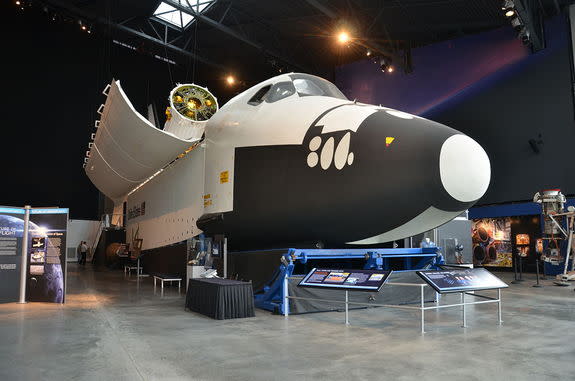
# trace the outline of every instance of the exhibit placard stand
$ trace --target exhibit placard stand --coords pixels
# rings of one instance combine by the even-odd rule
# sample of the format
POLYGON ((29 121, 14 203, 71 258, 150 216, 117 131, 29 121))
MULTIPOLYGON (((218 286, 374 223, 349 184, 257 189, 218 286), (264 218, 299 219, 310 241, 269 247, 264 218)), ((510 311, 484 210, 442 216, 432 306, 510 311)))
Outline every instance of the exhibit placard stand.
POLYGON ((150 276, 147 274, 143 274, 142 268, 141 265, 141 259, 142 255, 141 250, 143 243, 143 239, 139 238, 133 240, 132 245, 131 254, 132 258, 136 260, 136 267, 137 265, 136 274, 136 278, 138 282, 140 278, 150 276))
MULTIPOLYGON (((501 289, 509 287, 505 283, 483 268, 458 268, 455 266, 451 266, 452 268, 444 268, 439 271, 430 270, 426 271, 417 271, 418 275, 439 294, 460 293, 460 303, 451 305, 452 306, 462 305, 462 312, 463 328, 467 328, 466 307, 468 305, 491 303, 497 303, 498 307, 498 324, 502 324, 501 289), (485 290, 497 290, 497 298, 477 294, 475 291, 483 291, 485 290), (465 295, 470 295, 484 300, 472 302, 466 302, 465 295)), ((438 304, 437 308, 441 307, 438 304)))
MULTIPOLYGON (((349 326, 349 290, 359 291, 379 292, 389 277, 392 271, 382 270, 361 270, 357 269, 351 270, 329 269, 323 269, 313 268, 301 281, 297 287, 310 287, 345 290, 345 324, 349 326)), ((289 302, 285 304, 286 317, 289 312, 289 302)), ((283 287, 287 287, 287 283, 283 287)))
MULTIPOLYGON (((416 271, 416 272, 426 283, 403 283, 387 282, 388 274, 381 285, 386 284, 395 286, 416 287, 420 288, 420 306, 395 305, 359 302, 350 302, 348 296, 349 288, 345 287, 345 278, 341 281, 339 286, 335 286, 335 282, 327 282, 323 279, 318 280, 315 276, 317 269, 313 269, 298 286, 317 287, 322 283, 321 287, 345 289, 345 301, 293 296, 288 295, 288 285, 289 277, 284 277, 284 302, 287 307, 284 310, 284 316, 289 316, 289 299, 311 300, 345 304, 345 324, 349 326, 349 317, 348 308, 349 304, 365 306, 393 308, 409 310, 419 310, 421 321, 421 334, 425 333, 425 311, 454 307, 462 307, 462 327, 467 328, 467 316, 466 306, 491 303, 497 303, 498 324, 502 324, 502 314, 501 289, 509 286, 483 268, 472 269, 454 266, 450 266, 454 269, 416 271), (440 304, 438 294, 457 293, 461 294, 459 303, 445 304, 440 304), (425 287, 432 287, 436 292, 435 306, 425 306, 425 287), (497 298, 475 293, 483 290, 497 290, 497 298), (483 299, 471 302, 465 300, 465 294, 483 299), (310 285, 309 279, 312 279, 315 284, 310 285)), ((336 272, 335 276, 340 277, 343 272, 347 278, 359 270, 325 270, 336 272)), ((327 279, 333 275, 329 274, 320 274, 327 279)), ((361 270, 367 272, 373 270, 361 270)))
POLYGON ((510 283, 514 284, 518 284, 524 281, 522 275, 522 271, 523 267, 522 258, 521 252, 517 251, 519 252, 516 252, 516 260, 512 262, 514 262, 514 280, 510 283))
POLYGON ((535 283, 532 287, 538 288, 542 288, 543 286, 544 285, 540 284, 540 272, 539 268, 540 258, 540 253, 538 253, 536 259, 536 285, 535 283))

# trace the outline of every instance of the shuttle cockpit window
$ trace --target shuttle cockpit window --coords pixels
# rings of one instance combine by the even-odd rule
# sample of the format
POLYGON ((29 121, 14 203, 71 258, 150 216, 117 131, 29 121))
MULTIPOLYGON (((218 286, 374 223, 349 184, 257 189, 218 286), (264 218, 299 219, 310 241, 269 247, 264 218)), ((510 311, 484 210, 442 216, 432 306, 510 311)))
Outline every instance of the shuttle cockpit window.
POLYGON ((291 77, 296 90, 300 96, 326 96, 340 99, 347 100, 344 94, 334 85, 330 82, 314 76, 303 74, 292 74, 291 77))
POLYGON ((275 102, 288 97, 296 93, 296 89, 291 81, 284 82, 275 83, 265 97, 266 102, 271 103, 275 102))
POLYGON ((254 95, 248 102, 248 104, 256 106, 257 105, 258 105, 264 101, 269 91, 272 86, 271 85, 267 85, 258 90, 254 95))

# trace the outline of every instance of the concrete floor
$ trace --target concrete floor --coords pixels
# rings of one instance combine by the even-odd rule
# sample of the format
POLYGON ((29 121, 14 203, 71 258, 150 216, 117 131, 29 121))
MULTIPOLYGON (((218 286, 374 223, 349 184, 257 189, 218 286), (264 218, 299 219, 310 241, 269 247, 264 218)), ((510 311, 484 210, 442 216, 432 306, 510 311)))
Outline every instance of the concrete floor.
MULTIPOLYGON (((548 280, 544 289, 531 288, 532 280, 511 287, 503 292, 503 326, 496 325, 496 304, 469 307, 468 328, 461 328, 461 312, 456 309, 427 312, 425 335, 419 333, 419 312, 384 309, 355 310, 350 312, 351 326, 343 326, 344 313, 334 312, 284 317, 257 310, 255 318, 217 321, 184 310, 184 296, 177 293, 177 288, 154 294, 151 278, 144 279, 139 285, 133 278, 126 280, 120 271, 97 272, 71 264, 68 276, 68 295, 66 305, 33 303, 0 305, 0 380, 336 380, 571 380, 575 380, 575 293, 572 288, 553 287, 548 280)), ((502 274, 502 278, 510 281, 510 274, 502 274)))

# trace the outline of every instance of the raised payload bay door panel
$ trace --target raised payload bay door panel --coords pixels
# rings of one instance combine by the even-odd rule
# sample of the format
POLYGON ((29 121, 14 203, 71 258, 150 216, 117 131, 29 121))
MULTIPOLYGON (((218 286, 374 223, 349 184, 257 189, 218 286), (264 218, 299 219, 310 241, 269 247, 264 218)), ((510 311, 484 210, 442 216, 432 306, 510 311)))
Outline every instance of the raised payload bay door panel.
POLYGON ((115 200, 123 197, 141 183, 150 177, 192 146, 197 140, 186 140, 178 138, 157 128, 144 117, 136 111, 121 87, 119 81, 113 81, 109 87, 105 104, 100 107, 101 120, 96 122, 97 130, 85 167, 87 175, 97 188, 107 196, 115 200))

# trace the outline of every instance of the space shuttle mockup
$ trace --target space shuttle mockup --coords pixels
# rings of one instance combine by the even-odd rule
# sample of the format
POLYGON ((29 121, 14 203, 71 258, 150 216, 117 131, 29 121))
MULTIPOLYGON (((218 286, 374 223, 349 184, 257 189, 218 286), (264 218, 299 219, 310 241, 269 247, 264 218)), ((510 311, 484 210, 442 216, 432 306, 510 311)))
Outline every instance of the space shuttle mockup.
POLYGON ((350 101, 331 83, 313 75, 290 73, 268 79, 236 96, 218 110, 217 101, 207 90, 194 85, 181 85, 171 93, 171 118, 162 132, 136 112, 117 82, 112 82, 86 166, 87 174, 98 189, 120 205, 127 200, 127 230, 130 238, 136 231, 147 249, 178 242, 204 232, 225 234, 233 248, 252 248, 320 242, 332 247, 345 244, 378 244, 408 237, 442 225, 473 205, 486 192, 490 179, 490 164, 488 156, 479 144, 469 137, 447 126, 393 109, 350 101))

